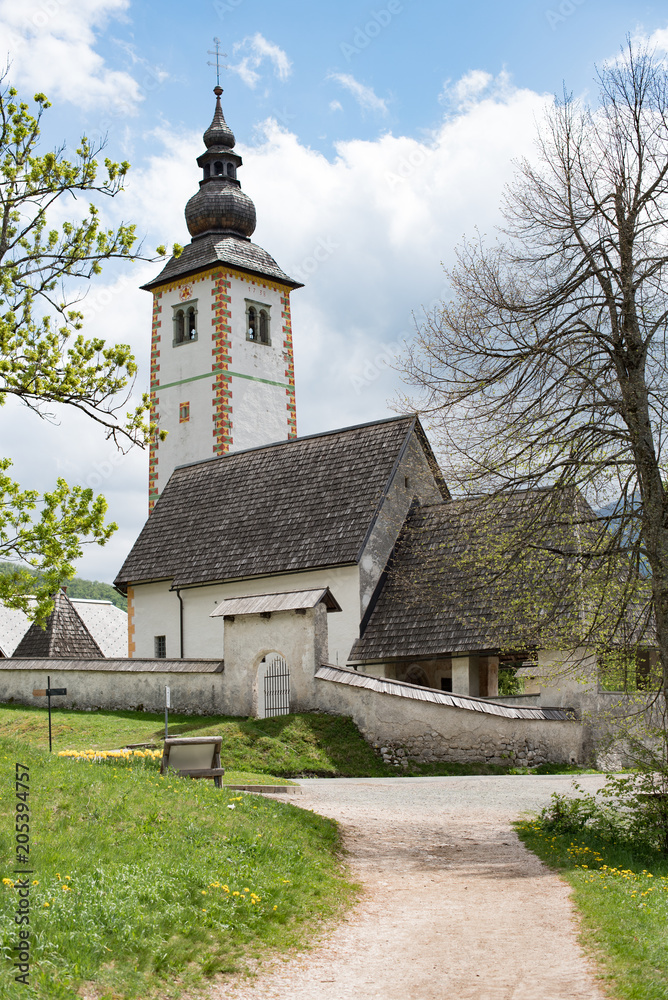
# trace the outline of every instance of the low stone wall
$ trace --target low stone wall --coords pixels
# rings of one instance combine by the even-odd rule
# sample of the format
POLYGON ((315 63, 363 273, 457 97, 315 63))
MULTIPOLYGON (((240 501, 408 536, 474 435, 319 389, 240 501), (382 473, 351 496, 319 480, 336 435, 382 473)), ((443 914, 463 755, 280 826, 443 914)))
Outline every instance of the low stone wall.
MULTIPOLYGON (((299 665, 304 672, 292 710, 319 711, 351 716, 368 742, 400 769, 403 761, 509 763, 533 766, 546 762, 584 763, 588 758, 583 725, 566 719, 565 712, 546 709, 497 705, 479 699, 455 696, 394 681, 369 677, 341 668, 325 667, 306 677, 306 667, 297 664, 294 671, 299 682, 299 665), (320 677, 323 671, 335 680, 320 677)), ((33 698, 32 688, 45 688, 50 674, 52 686, 67 687, 68 696, 54 700, 55 708, 163 711, 166 685, 170 687, 172 711, 188 714, 243 715, 250 713, 254 668, 224 673, 221 661, 170 660, 15 660, 0 661, 0 701, 44 706, 46 700, 33 698), (239 686, 245 677, 246 692, 239 686)))
POLYGON ((162 712, 165 705, 165 687, 170 686, 171 709, 179 713, 208 715, 225 714, 230 710, 224 699, 222 665, 221 661, 153 660, 28 660, 9 659, 0 661, 0 702, 44 707, 47 699, 33 697, 32 690, 46 688, 49 675, 53 687, 66 687, 68 695, 52 699, 52 708, 73 708, 86 711, 101 709, 162 712))
POLYGON ((401 696, 373 689, 382 685, 391 690, 398 683, 350 676, 351 672, 324 667, 320 673, 339 674, 339 681, 316 676, 316 697, 320 709, 351 716, 366 739, 387 761, 401 768, 403 761, 511 764, 522 766, 536 766, 542 763, 587 763, 590 752, 585 729, 579 722, 564 718, 525 717, 541 710, 507 707, 514 717, 493 713, 495 706, 476 699, 456 698, 463 705, 470 702, 470 707, 455 707, 429 700, 429 692, 417 687, 412 693, 405 684, 401 696))

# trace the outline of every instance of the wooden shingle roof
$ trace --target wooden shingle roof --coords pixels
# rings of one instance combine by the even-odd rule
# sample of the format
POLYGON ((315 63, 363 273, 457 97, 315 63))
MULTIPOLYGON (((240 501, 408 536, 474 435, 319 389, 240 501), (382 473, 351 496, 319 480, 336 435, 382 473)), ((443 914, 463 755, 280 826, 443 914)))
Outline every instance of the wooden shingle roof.
POLYGON ((379 504, 410 436, 416 432, 432 465, 434 460, 416 417, 406 416, 297 439, 176 468, 115 581, 121 589, 134 582, 173 579, 175 587, 356 563, 378 511, 379 504))
POLYGON ((550 555, 550 544, 566 554, 577 551, 583 530, 594 515, 579 497, 558 498, 550 507, 550 494, 542 490, 507 498, 473 498, 417 508, 410 514, 398 542, 392 563, 363 624, 361 637, 355 641, 349 659, 356 662, 489 651, 526 639, 519 618, 512 620, 507 611, 521 593, 535 593, 539 600, 552 588, 553 618, 559 618, 559 599, 563 602, 563 611, 573 612, 568 602, 580 597, 574 574, 564 573, 564 562, 550 555), (525 531, 529 555, 522 551, 525 531))
POLYGON ((40 658, 67 657, 87 659, 104 657, 103 652, 92 636, 72 603, 63 592, 59 591, 55 596, 53 610, 44 628, 35 622, 30 627, 13 653, 14 658, 40 658))
POLYGON ((443 692, 413 684, 385 678, 380 678, 330 664, 322 664, 315 674, 316 680, 323 680, 355 687, 383 694, 455 708, 513 719, 521 719, 569 721, 574 718, 573 710, 568 708, 557 708, 533 706, 518 707, 469 696, 443 692))
POLYGON ((302 287, 302 283, 288 276, 267 252, 249 240, 238 236, 227 235, 223 236, 212 235, 197 238, 187 245, 179 257, 172 257, 159 274, 142 287, 148 291, 163 284, 186 277, 220 264, 278 282, 292 288, 302 287))

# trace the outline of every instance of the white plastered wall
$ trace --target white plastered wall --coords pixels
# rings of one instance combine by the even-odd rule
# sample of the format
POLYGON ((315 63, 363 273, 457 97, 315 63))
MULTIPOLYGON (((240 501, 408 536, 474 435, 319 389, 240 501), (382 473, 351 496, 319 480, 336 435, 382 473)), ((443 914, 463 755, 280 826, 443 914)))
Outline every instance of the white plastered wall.
MULTIPOLYGON (((224 633, 223 618, 210 618, 211 611, 226 598, 315 589, 329 587, 342 609, 328 616, 330 662, 345 665, 353 642, 359 633, 359 574, 357 566, 345 566, 189 588, 182 589, 184 633, 184 657, 189 658, 218 658, 224 656, 224 633)), ((179 603, 175 592, 170 592, 171 580, 159 583, 137 584, 134 588, 135 657, 150 657, 154 656, 154 636, 164 634, 167 642, 167 656, 179 656, 179 603)))
POLYGON ((360 616, 366 610, 404 522, 413 499, 417 497, 422 505, 442 502, 442 495, 436 483, 417 435, 413 433, 396 471, 376 522, 364 549, 360 562, 360 616))
POLYGON ((168 432, 165 440, 158 444, 158 488, 160 493, 176 466, 212 458, 217 453, 214 431, 214 370, 216 338, 214 290, 221 275, 229 280, 231 338, 229 370, 231 375, 232 443, 230 450, 240 450, 287 439, 289 431, 286 388, 289 359, 284 344, 282 295, 289 291, 269 282, 222 270, 189 277, 163 293, 160 300, 159 384, 156 410, 160 427, 168 432), (246 299, 268 307, 270 318, 270 345, 248 341, 246 334, 246 299), (197 340, 173 345, 174 306, 184 305, 186 309, 194 301, 197 309, 197 340), (180 420, 180 407, 187 403, 189 407, 188 421, 180 420))

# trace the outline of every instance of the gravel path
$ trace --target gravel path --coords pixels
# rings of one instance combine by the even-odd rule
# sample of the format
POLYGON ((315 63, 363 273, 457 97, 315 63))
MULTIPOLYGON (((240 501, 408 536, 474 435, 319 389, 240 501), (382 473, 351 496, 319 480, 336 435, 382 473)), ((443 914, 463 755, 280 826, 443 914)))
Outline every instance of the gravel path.
MULTIPOLYGON (((363 884, 364 892, 354 911, 312 950, 274 965, 255 980, 221 985, 211 994, 213 1000, 443 1000, 593 1000, 606 996, 596 977, 596 971, 577 943, 577 925, 567 886, 524 849, 509 824, 521 813, 545 805, 553 791, 569 791, 572 781, 566 776, 531 776, 365 779, 319 779, 302 781, 303 794, 291 801, 341 822, 353 875, 363 884)), ((589 791, 601 785, 604 779, 592 774, 578 780, 589 791)))

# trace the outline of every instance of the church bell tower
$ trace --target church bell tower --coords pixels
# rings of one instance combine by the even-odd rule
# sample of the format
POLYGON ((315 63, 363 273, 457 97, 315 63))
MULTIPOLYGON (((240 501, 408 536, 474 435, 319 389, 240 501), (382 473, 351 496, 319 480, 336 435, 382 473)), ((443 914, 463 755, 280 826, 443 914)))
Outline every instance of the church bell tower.
POLYGON ((237 175, 243 159, 234 150, 236 140, 224 117, 221 103, 222 87, 215 86, 216 103, 213 120, 203 136, 206 149, 196 160, 203 174, 196 194, 186 203, 185 216, 191 240, 179 257, 172 257, 158 276, 143 287, 153 293, 150 396, 152 417, 167 434, 165 440, 150 443, 149 488, 149 513, 176 466, 296 437, 295 385, 289 293, 302 284, 286 275, 268 253, 250 240, 257 224, 254 203, 241 188, 237 175))

